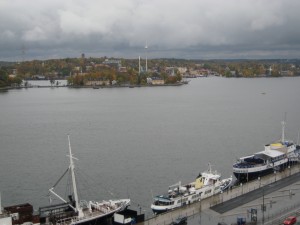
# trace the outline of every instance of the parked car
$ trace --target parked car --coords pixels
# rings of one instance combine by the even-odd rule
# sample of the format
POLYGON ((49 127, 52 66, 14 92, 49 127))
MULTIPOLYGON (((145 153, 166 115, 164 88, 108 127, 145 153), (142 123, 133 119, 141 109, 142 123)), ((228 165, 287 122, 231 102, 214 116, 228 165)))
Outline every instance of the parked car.
POLYGON ((286 218, 283 223, 285 225, 292 225, 296 223, 297 222, 297 218, 293 216, 289 216, 291 217, 286 218))
POLYGON ((187 217, 178 217, 176 220, 171 223, 171 225, 178 225, 187 224, 187 217))

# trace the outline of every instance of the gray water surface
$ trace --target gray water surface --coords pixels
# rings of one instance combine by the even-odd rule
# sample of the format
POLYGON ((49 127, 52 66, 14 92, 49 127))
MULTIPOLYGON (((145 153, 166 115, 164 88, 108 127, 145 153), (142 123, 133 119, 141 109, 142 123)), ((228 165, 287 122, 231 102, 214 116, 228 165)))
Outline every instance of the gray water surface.
MULTIPOLYGON (((3 206, 28 202, 34 205, 35 209, 48 203, 48 191, 68 167, 68 148, 67 135, 70 134, 73 153, 80 160, 75 162, 78 169, 78 182, 81 198, 89 200, 98 200, 116 198, 131 198, 134 206, 140 205, 149 214, 152 196, 166 192, 169 185, 179 182, 192 182, 198 174, 206 169, 209 162, 226 178, 232 174, 232 166, 236 158, 262 150, 264 145, 281 137, 281 122, 287 112, 287 136, 296 142, 300 123, 300 77, 288 78, 230 79, 215 77, 193 79, 188 85, 176 87, 110 88, 96 89, 42 88, 18 89, 0 93, 0 188, 3 206)), ((66 190, 62 187, 58 187, 63 195, 66 190)))

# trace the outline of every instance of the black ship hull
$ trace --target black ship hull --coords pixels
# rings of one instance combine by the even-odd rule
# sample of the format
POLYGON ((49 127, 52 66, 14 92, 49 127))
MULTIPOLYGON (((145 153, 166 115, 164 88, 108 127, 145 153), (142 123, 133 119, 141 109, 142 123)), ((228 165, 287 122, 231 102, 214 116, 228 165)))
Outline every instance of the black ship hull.
POLYGON ((261 177, 274 173, 274 171, 279 172, 280 172, 286 169, 287 168, 292 167, 292 166, 297 164, 297 162, 289 162, 281 165, 275 169, 274 168, 270 168, 268 169, 255 172, 247 173, 239 173, 233 172, 238 182, 243 183, 254 180, 259 179, 257 178, 261 177))
POLYGON ((42 225, 51 224, 56 225, 54 224, 60 223, 76 225, 98 225, 111 224, 111 219, 116 211, 113 211, 109 213, 93 217, 93 218, 74 221, 75 222, 70 222, 78 215, 70 207, 68 203, 63 203, 61 204, 53 205, 42 207, 40 207, 39 212, 39 216, 40 224, 42 225))
POLYGON ((273 173, 273 168, 271 168, 266 170, 260 171, 249 173, 238 173, 234 172, 234 176, 235 176, 238 182, 243 183, 257 179, 259 178, 257 177, 262 177, 267 175, 273 173))

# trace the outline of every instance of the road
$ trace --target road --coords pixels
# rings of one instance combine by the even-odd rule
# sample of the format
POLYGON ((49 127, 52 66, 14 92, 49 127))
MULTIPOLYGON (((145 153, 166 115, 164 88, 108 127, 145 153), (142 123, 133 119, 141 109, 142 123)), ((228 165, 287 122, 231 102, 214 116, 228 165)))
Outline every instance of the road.
POLYGON ((300 173, 298 173, 285 178, 257 189, 242 195, 238 197, 225 202, 211 207, 211 209, 221 214, 225 213, 240 206, 250 202, 263 196, 263 195, 267 195, 294 183, 300 180, 300 173))

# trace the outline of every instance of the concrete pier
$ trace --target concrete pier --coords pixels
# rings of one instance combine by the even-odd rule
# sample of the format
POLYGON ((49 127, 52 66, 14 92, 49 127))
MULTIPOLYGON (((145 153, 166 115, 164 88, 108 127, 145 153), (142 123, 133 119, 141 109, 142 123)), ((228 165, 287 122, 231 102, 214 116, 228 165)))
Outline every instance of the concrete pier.
POLYGON ((264 189, 266 195, 281 188, 287 186, 300 180, 300 165, 297 164, 281 172, 277 172, 260 178, 234 187, 224 192, 214 196, 207 198, 195 203, 188 205, 182 207, 165 213, 154 216, 144 221, 143 225, 164 225, 169 224, 173 221, 180 216, 187 216, 189 217, 198 214, 202 211, 209 209, 213 209, 209 211, 214 215, 211 216, 222 218, 222 214, 226 212, 235 208, 240 207, 249 202, 259 198, 262 196, 262 189, 264 189))

